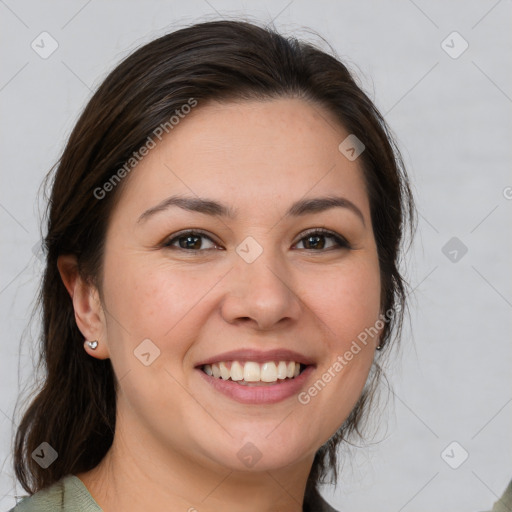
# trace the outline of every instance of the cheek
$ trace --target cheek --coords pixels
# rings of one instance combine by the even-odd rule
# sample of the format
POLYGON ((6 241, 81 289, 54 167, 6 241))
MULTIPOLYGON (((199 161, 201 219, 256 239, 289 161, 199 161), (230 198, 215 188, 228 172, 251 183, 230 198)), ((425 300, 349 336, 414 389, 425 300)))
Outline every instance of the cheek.
POLYGON ((137 411, 141 418, 151 418, 156 424, 169 425, 169 402, 179 409, 190 405, 188 395, 184 393, 179 383, 184 381, 182 367, 185 355, 189 349, 201 323, 194 316, 200 308, 194 309, 208 289, 212 287, 213 275, 193 275, 189 269, 182 271, 170 269, 168 265, 153 262, 148 254, 141 258, 115 257, 105 261, 105 275, 109 277, 104 282, 105 299, 107 310, 107 333, 110 355, 115 373, 120 381, 120 401, 132 405, 127 409, 137 411))
POLYGON ((336 279, 322 281, 320 286, 311 291, 316 297, 314 314, 321 320, 317 324, 325 329, 325 356, 319 366, 317 376, 311 383, 298 397, 299 403, 303 405, 304 422, 309 416, 322 418, 321 425, 314 425, 310 430, 311 440, 322 438, 325 441, 334 434, 347 418, 359 399, 366 383, 373 362, 376 343, 374 337, 379 335, 374 329, 379 317, 380 293, 380 278, 377 267, 371 266, 363 266, 348 273, 340 273, 336 279))
POLYGON ((370 258, 353 262, 335 273, 314 279, 312 275, 308 282, 316 284, 308 287, 309 302, 317 319, 317 326, 324 330, 325 355, 319 368, 318 378, 302 397, 302 404, 314 403, 326 416, 327 423, 335 430, 348 415, 360 396, 373 362, 376 339, 379 335, 380 291, 381 284, 377 257, 370 258))
POLYGON ((313 312, 320 321, 319 325, 325 328, 326 340, 329 344, 331 351, 335 350, 340 351, 361 333, 375 324, 379 317, 381 284, 378 264, 373 257, 365 261, 361 261, 324 275, 313 274, 304 277, 305 294, 309 297, 309 304, 313 312))
POLYGON ((199 278, 199 272, 192 273, 189 269, 171 269, 164 264, 152 264, 150 255, 144 259, 135 258, 131 261, 118 260, 114 268, 110 268, 109 280, 105 284, 106 291, 105 296, 107 303, 116 315, 116 320, 134 337, 153 337, 157 339, 163 339, 165 335, 174 329, 178 329, 180 320, 187 316, 211 285, 208 281, 214 281, 212 274, 199 278))
MULTIPOLYGON (((167 368, 181 380, 184 370, 183 366, 188 363, 188 353, 205 322, 204 317, 211 306, 210 300, 213 295, 209 293, 222 279, 225 272, 203 271, 192 264, 172 265, 164 261, 157 262, 148 255, 124 257, 118 254, 105 261, 105 275, 109 277, 104 282, 105 300, 108 311, 107 318, 107 333, 111 358, 117 375, 121 376, 131 372, 133 377, 145 368, 135 356, 145 345, 158 356, 151 365, 152 370, 167 368), (146 342, 149 338, 156 348, 146 342)), ((151 376, 144 374, 140 378, 156 379, 157 373, 151 372, 151 376)))

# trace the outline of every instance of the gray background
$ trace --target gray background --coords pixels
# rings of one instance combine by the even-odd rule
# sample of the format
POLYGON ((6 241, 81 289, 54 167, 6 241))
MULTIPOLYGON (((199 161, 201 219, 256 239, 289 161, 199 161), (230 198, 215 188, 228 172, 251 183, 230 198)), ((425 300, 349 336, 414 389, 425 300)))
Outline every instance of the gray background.
POLYGON ((38 189, 45 174, 56 161, 81 109, 110 69, 137 46, 167 32, 196 21, 240 17, 274 23, 284 33, 309 38, 305 26, 320 32, 357 74, 398 137, 413 184, 420 216, 418 234, 403 268, 413 289, 411 325, 404 330, 402 355, 394 361, 387 372, 394 391, 389 402, 374 412, 373 423, 379 430, 365 445, 346 451, 338 489, 325 487, 325 498, 341 511, 479 511, 489 509, 512 477, 512 389, 510 379, 512 348, 510 340, 512 298, 510 217, 512 206, 511 146, 512 98, 510 56, 512 52, 511 1, 320 1, 288 0, 252 2, 212 0, 172 1, 56 1, 48 2, 0 0, 1 66, 0 74, 1 156, 0 221, 3 242, 0 270, 0 310, 2 330, 0 417, 0 510, 6 510, 14 504, 14 495, 26 493, 15 483, 9 452, 14 425, 20 419, 12 414, 18 393, 33 378, 32 345, 38 329, 37 322, 26 328, 42 266, 33 249, 40 239, 38 189), (45 60, 30 45, 45 30, 58 42, 58 49, 45 60), (461 462, 464 449, 470 457, 456 469, 449 467, 461 462), (456 245, 443 249, 453 236, 456 245), (443 452, 453 440, 459 444, 443 452))

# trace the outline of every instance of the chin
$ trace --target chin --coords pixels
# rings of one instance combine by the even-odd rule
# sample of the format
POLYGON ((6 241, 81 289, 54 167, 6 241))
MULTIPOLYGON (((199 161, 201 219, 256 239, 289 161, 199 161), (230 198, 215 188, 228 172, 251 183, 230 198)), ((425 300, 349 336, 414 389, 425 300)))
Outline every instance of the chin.
POLYGON ((256 472, 277 470, 298 462, 309 456, 313 457, 317 449, 305 445, 306 435, 302 436, 298 433, 292 440, 289 436, 275 435, 271 434, 266 438, 267 433, 263 434, 261 430, 253 436, 247 433, 243 436, 243 440, 229 439, 222 453, 210 451, 211 457, 216 463, 233 471, 245 471, 256 472))

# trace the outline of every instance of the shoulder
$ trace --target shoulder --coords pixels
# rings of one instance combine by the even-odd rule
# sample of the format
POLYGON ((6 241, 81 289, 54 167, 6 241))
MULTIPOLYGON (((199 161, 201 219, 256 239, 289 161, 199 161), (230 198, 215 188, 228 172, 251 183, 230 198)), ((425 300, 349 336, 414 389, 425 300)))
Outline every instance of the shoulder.
POLYGON ((79 478, 71 474, 64 477, 50 486, 37 492, 33 495, 24 497, 17 505, 7 512, 69 512, 79 510, 82 512, 102 512, 102 510, 94 500, 85 486, 79 478))
POLYGON ((512 510, 512 479, 503 493, 503 494, 499 500, 495 502, 493 508, 488 512, 507 512, 512 510))

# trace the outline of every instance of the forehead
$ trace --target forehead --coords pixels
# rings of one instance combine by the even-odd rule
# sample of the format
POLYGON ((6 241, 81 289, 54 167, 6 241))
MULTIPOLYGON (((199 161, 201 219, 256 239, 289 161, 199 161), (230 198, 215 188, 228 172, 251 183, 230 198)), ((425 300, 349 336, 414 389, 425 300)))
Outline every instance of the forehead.
POLYGON ((131 172, 118 205, 120 209, 140 212, 173 193, 213 197, 231 204, 240 212, 260 209, 270 205, 276 206, 275 201, 296 200, 305 196, 324 195, 337 192, 358 203, 363 212, 369 208, 362 170, 358 160, 350 161, 339 151, 338 146, 349 134, 324 108, 298 99, 278 99, 274 100, 199 104, 164 136, 131 172))

